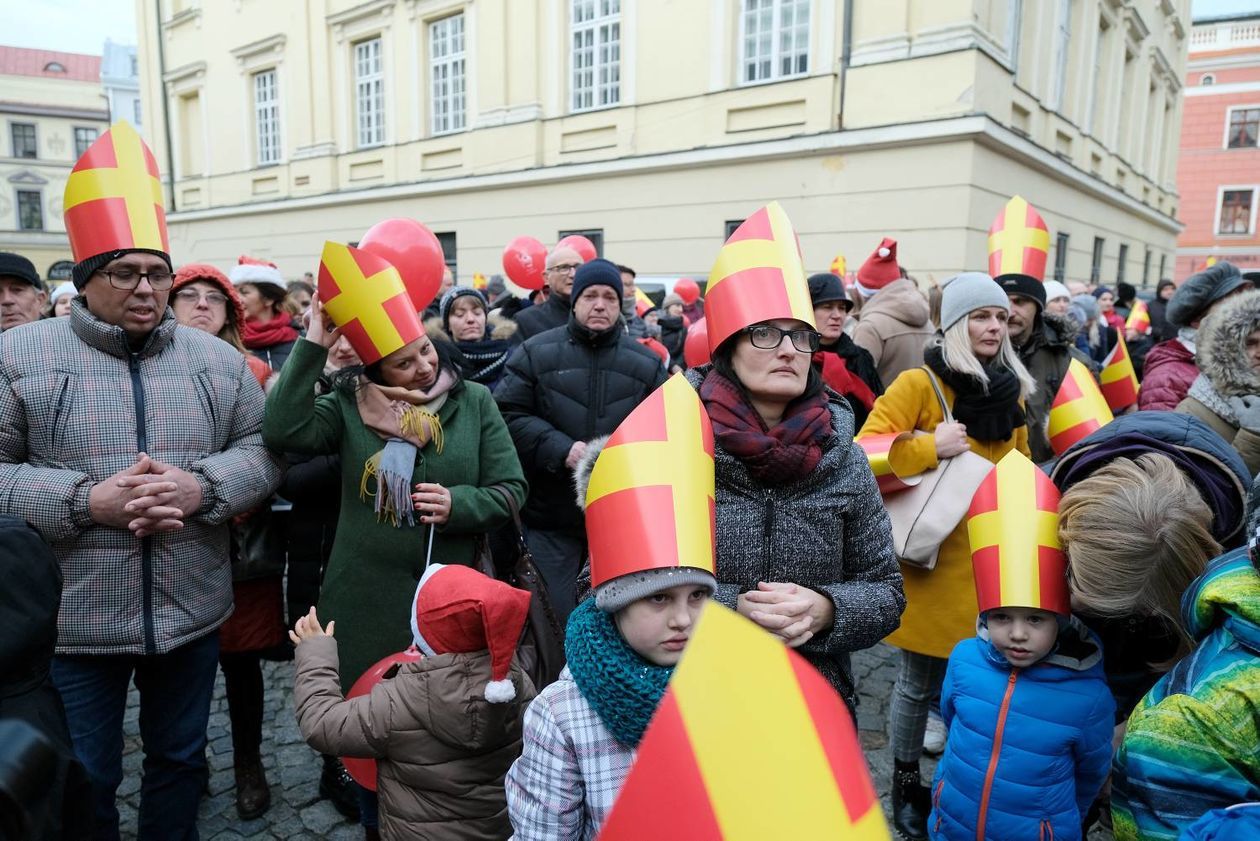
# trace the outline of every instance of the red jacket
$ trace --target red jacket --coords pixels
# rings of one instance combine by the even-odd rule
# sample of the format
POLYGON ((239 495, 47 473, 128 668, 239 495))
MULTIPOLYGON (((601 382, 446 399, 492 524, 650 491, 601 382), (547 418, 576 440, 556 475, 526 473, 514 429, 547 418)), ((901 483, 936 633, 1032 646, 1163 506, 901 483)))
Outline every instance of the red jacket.
POLYGON ((1193 353, 1176 338, 1154 345, 1145 358, 1144 374, 1139 395, 1139 410, 1174 410, 1187 394, 1190 387, 1199 374, 1193 353))

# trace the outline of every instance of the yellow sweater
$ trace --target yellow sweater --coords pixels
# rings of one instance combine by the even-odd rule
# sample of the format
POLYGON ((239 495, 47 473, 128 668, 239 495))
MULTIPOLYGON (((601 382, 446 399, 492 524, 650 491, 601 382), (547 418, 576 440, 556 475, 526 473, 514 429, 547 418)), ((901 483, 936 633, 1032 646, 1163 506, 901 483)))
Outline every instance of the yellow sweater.
MULTIPOLYGON (((905 650, 946 659, 958 641, 974 635, 978 610, 965 520, 942 542, 935 570, 927 571, 906 565, 902 566, 906 604, 899 629, 885 640, 905 650)), ((942 410, 925 370, 921 367, 902 372, 879 399, 857 437, 905 431, 921 430, 930 433, 945 419, 942 410)), ((890 453, 890 464, 899 475, 912 475, 938 466, 934 436, 925 435, 897 442, 890 453)), ((971 451, 995 463, 1013 449, 1030 456, 1027 427, 1020 425, 1006 441, 980 441, 968 435, 971 451)), ((955 392, 938 377, 945 400, 953 407, 955 392)))

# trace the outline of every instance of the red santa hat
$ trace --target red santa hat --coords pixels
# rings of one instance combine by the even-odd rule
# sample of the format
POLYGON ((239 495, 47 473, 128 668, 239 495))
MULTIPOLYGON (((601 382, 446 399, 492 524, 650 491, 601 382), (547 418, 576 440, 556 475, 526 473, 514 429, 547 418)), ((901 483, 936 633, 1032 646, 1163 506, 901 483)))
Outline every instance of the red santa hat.
POLYGON ((901 272, 897 260, 897 242, 885 236, 878 247, 857 271, 857 287, 864 297, 870 297, 890 283, 901 278, 901 272))
POLYGON ((491 679, 483 693, 490 703, 505 703, 517 695, 510 677, 511 662, 528 616, 530 594, 488 577, 472 568, 458 565, 431 564, 420 579, 413 602, 411 624, 415 645, 429 657, 449 653, 470 653, 489 650, 491 662, 491 679))
POLYGON ((287 286, 277 266, 273 263, 245 255, 241 255, 238 259, 238 264, 231 269, 229 276, 233 285, 238 286, 245 283, 264 284, 270 284, 287 291, 287 286))

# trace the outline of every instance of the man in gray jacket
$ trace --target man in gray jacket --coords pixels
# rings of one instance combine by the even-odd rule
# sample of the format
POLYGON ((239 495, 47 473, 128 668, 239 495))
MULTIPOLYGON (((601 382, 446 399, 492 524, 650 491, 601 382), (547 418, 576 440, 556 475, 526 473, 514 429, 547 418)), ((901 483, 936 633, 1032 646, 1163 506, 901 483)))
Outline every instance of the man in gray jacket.
MULTIPOLYGON (((227 521, 269 497, 281 479, 280 465, 262 444, 263 394, 240 352, 209 334, 178 325, 166 304, 173 279, 163 219, 136 220, 138 202, 113 203, 114 221, 109 201, 81 203, 91 188, 111 187, 120 179, 85 185, 78 175, 95 144, 74 169, 66 191, 67 223, 75 256, 74 281, 80 291, 69 318, 51 319, 0 334, 0 512, 28 520, 52 547, 65 577, 52 677, 65 705, 74 747, 92 782, 96 838, 119 838, 115 792, 122 780, 122 725, 129 685, 133 678, 141 699, 139 724, 145 753, 139 824, 140 839, 196 839, 196 808, 205 780, 206 731, 218 652, 217 629, 233 610, 227 521), (111 245, 109 232, 124 231, 111 245)), ((118 141, 105 162, 110 170, 125 170, 140 141, 129 126, 118 124, 96 143, 118 141)))

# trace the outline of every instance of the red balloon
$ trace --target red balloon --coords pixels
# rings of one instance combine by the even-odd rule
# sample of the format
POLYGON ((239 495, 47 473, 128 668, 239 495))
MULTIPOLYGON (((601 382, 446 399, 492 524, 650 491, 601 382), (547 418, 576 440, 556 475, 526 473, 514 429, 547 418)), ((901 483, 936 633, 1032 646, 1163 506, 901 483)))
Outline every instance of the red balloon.
POLYGON ((681 278, 675 283, 673 291, 688 305, 692 304, 700 297, 700 292, 698 284, 693 280, 689 278, 681 278))
POLYGON ((529 290, 540 290, 544 284, 544 272, 547 253, 546 247, 537 239, 527 236, 518 236, 505 247, 502 258, 502 264, 507 275, 516 285, 529 290))
MULTIPOLYGON (((369 694, 388 672, 403 664, 412 663, 423 659, 424 655, 413 645, 404 651, 387 656, 370 667, 355 681, 346 697, 349 699, 369 694)), ((359 785, 371 791, 377 791, 377 764, 375 759, 368 758, 342 757, 343 764, 350 775, 359 785)))
POLYGON ((398 270, 417 313, 422 311, 432 302, 440 288, 445 266, 445 258, 439 241, 427 227, 415 220, 406 218, 394 218, 384 220, 371 227, 360 241, 357 247, 384 258, 398 270))
POLYGON ((711 359, 708 343, 708 337, 706 319, 701 317, 696 323, 689 328, 684 345, 684 360, 688 368, 699 366, 708 363, 711 359))
POLYGON ((598 257, 597 251, 593 243, 587 238, 583 236, 574 234, 563 238, 557 244, 556 248, 569 248, 577 252, 584 262, 590 262, 598 257))

